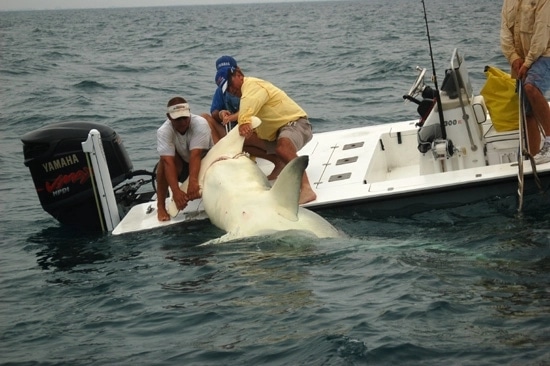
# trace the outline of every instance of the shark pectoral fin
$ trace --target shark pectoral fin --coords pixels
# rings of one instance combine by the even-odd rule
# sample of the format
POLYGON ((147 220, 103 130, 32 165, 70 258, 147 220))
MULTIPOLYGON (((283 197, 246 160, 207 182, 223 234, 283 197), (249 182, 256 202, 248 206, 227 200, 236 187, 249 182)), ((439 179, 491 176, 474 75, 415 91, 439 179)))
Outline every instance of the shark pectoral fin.
MULTIPOLYGON (((167 206, 167 211, 172 218, 173 218, 177 216, 179 212, 178 208, 176 207, 176 203, 171 198, 167 206)), ((188 183, 188 179, 187 179, 182 183, 180 183, 179 187, 182 191, 186 192, 187 191, 188 183)))
POLYGON ((168 214, 173 218, 177 216, 179 212, 179 211, 176 206, 175 202, 171 199, 170 200, 169 204, 168 202, 167 210, 168 214))
POLYGON ((257 128, 262 122, 261 119, 255 116, 252 116, 251 119, 251 124, 253 128, 257 128))
POLYGON ((287 207, 279 206, 276 211, 278 215, 282 216, 284 218, 289 221, 295 222, 299 219, 297 214, 298 210, 289 209, 285 208, 287 207))
POLYGON ((219 244, 229 242, 240 238, 241 237, 232 232, 229 232, 225 234, 218 238, 212 239, 200 244, 199 246, 203 246, 215 244, 219 244))
POLYGON ((278 213, 282 216, 290 220, 294 221, 298 220, 298 213, 301 182, 303 174, 308 164, 309 158, 308 156, 301 156, 294 159, 283 168, 270 191, 274 201, 276 201, 280 207, 278 209, 278 213))

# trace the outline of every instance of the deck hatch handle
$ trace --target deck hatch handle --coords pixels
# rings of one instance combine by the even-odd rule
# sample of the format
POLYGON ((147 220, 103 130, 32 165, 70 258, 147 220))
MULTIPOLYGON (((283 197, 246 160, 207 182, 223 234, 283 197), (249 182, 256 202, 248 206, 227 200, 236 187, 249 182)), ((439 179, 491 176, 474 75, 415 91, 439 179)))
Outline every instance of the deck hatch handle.
POLYGON ((333 175, 329 178, 328 182, 340 181, 348 179, 351 177, 351 172, 346 173, 333 175))
POLYGON ((337 160, 336 165, 342 165, 346 164, 353 163, 357 162, 358 158, 358 156, 354 156, 352 157, 344 158, 337 160))
POLYGON ((363 147, 364 143, 363 141, 360 142, 347 144, 343 146, 343 150, 348 150, 363 147))

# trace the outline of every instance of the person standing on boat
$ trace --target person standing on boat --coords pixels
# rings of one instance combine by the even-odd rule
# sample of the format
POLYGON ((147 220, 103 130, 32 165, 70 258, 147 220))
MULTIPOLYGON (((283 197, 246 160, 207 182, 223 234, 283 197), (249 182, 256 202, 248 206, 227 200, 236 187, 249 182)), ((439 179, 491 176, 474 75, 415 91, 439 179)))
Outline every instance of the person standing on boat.
POLYGON ((501 15, 500 43, 502 51, 510 64, 512 76, 523 81, 524 92, 528 102, 526 107, 529 150, 536 164, 550 162, 550 108, 544 95, 550 88, 550 0, 504 0, 501 15), (541 131, 545 136, 544 144, 541 149, 541 131))
POLYGON ((198 178, 202 158, 213 145, 211 129, 205 118, 191 113, 189 105, 183 97, 174 97, 167 103, 167 119, 157 131, 157 150, 160 156, 156 174, 157 184, 157 216, 159 221, 167 221, 171 219, 167 211, 165 203, 169 186, 170 187, 176 207, 180 210, 184 209, 189 201, 200 198, 200 190, 198 178), (187 192, 182 191, 179 187, 179 182, 189 178, 187 192))
MULTIPOLYGON (((276 166, 270 175, 274 179, 285 165, 298 156, 297 152, 312 139, 312 127, 307 117, 307 113, 283 91, 268 81, 252 77, 245 77, 239 68, 231 69, 227 79, 227 91, 234 95, 240 97, 240 106, 238 116, 239 133, 246 138, 256 136, 264 142, 267 153, 274 152, 283 164, 276 166), (251 119, 254 115, 263 121, 254 131, 251 125, 251 119)), ((302 178, 299 203, 303 204, 316 199, 316 195, 311 186, 305 171, 302 178)))

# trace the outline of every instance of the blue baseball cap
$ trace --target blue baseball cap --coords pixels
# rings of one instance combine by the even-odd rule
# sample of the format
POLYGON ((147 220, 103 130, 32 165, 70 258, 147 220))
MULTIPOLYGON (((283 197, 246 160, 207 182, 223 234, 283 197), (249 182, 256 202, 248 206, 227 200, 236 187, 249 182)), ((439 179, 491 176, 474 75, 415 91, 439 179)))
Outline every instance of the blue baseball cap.
POLYGON ((220 56, 216 61, 216 70, 220 70, 222 68, 230 67, 235 68, 238 66, 236 61, 233 57, 229 56, 220 56))
POLYGON ((216 85, 221 86, 227 81, 230 72, 233 68, 231 67, 221 67, 217 72, 215 78, 216 85))

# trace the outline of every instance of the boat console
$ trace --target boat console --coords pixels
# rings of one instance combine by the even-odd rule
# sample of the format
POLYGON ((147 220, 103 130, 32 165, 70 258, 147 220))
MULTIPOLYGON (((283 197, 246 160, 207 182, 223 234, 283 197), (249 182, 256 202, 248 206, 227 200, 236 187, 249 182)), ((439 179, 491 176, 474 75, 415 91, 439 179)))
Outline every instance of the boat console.
POLYGON ((433 105, 427 116, 421 115, 420 127, 417 132, 418 142, 418 149, 421 155, 419 162, 421 175, 438 173, 485 166, 493 164, 499 164, 505 161, 517 161, 517 133, 507 133, 503 134, 496 132, 493 127, 482 95, 474 95, 467 67, 463 56, 455 48, 450 61, 450 68, 445 71, 445 77, 439 95, 440 104, 433 102, 433 98, 424 98, 427 89, 433 95, 432 89, 417 80, 413 92, 403 98, 410 100, 417 94, 421 93, 424 99, 416 102, 420 105, 426 101, 433 105))

